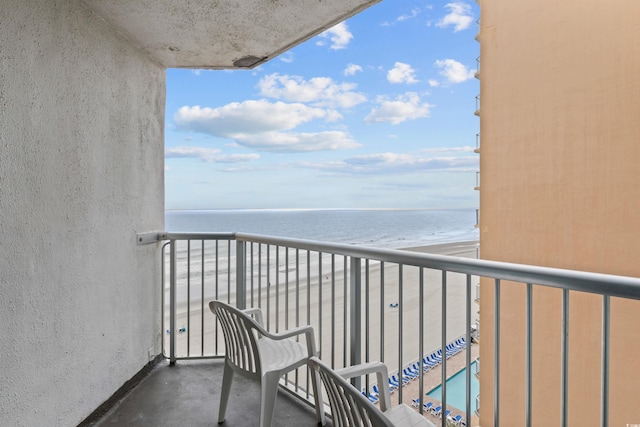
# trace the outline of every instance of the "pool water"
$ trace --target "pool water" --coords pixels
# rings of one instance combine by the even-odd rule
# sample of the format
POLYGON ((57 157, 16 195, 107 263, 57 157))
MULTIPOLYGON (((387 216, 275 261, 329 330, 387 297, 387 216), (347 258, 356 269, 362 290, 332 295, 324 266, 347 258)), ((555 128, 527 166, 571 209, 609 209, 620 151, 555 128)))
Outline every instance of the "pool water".
MULTIPOLYGON (((446 385, 446 389, 447 405, 454 407, 462 412, 466 411, 466 368, 465 367, 447 380, 446 385)), ((471 393, 471 414, 476 410, 476 396, 479 392, 479 384, 474 374, 476 361, 471 363, 471 385, 470 389, 471 393)), ((441 401, 442 399, 442 386, 441 384, 426 394, 432 398, 441 401)))

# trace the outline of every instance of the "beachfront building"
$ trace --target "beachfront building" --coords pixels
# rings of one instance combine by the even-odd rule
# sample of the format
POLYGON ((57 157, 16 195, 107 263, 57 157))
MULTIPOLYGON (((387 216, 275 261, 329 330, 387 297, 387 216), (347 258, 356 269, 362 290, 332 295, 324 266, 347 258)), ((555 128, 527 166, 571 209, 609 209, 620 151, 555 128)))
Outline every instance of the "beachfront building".
MULTIPOLYGON (((636 237, 640 229, 638 172, 640 124, 640 3, 634 0, 533 1, 481 0, 480 43, 481 123, 480 172, 482 177, 480 192, 481 258, 486 259, 640 277, 640 240, 636 237)), ((602 299, 589 294, 572 294, 569 305, 568 426, 600 426, 602 299)), ((532 407, 533 425, 560 425, 563 398, 560 394, 562 338, 561 334, 562 290, 533 287, 533 331, 532 407)), ((612 298, 610 326, 609 426, 640 423, 638 404, 640 372, 637 368, 640 351, 640 303, 612 298)), ((525 418, 525 288, 501 283, 500 424, 520 426, 525 418)), ((481 286, 481 425, 492 425, 494 406, 493 369, 494 365, 493 280, 484 280, 481 286)))
POLYGON ((372 0, 241 1, 158 1, 66 0, 56 1, 6 0, 0 2, 0 252, 0 361, 0 424, 4 426, 71 426, 79 423, 160 353, 161 328, 159 243, 151 243, 164 228, 163 141, 166 67, 252 68, 376 2, 372 0))

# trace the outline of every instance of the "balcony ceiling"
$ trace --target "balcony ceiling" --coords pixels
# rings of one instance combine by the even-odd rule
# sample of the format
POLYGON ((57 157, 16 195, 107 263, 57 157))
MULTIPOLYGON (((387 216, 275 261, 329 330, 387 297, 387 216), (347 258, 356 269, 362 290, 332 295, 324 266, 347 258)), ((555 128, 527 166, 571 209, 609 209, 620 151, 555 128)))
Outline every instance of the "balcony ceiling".
POLYGON ((166 67, 209 68, 218 69, 253 68, 381 0, 188 0, 83 0, 87 6, 114 26, 134 43, 166 67))

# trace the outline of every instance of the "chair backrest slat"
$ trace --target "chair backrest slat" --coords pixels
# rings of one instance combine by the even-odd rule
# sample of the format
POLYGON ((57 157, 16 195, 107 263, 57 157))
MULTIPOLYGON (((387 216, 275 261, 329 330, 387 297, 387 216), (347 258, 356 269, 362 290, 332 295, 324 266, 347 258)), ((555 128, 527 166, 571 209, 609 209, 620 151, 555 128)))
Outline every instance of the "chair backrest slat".
POLYGON ((209 303, 212 310, 219 320, 222 328, 225 341, 225 356, 229 362, 237 368, 247 372, 248 374, 260 375, 261 371, 261 367, 257 341, 260 335, 257 323, 246 314, 232 306, 216 301, 209 303))
POLYGON ((337 374, 317 358, 311 358, 309 362, 313 368, 318 370, 322 381, 325 387, 332 413, 333 425, 337 427, 392 427, 393 425, 384 415, 379 409, 374 406, 371 402, 346 380, 337 374))

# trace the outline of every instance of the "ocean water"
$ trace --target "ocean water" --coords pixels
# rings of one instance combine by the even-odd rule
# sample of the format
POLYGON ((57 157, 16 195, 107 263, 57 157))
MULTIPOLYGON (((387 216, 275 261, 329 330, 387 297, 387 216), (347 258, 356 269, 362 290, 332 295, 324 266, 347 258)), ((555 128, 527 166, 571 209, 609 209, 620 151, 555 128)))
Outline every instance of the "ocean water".
POLYGON ((478 240, 478 231, 474 226, 476 219, 475 209, 437 210, 379 210, 357 209, 265 209, 251 210, 239 209, 237 210, 169 210, 165 212, 166 227, 167 231, 180 232, 240 232, 342 243, 363 245, 373 247, 397 249, 420 246, 474 240, 478 240))

